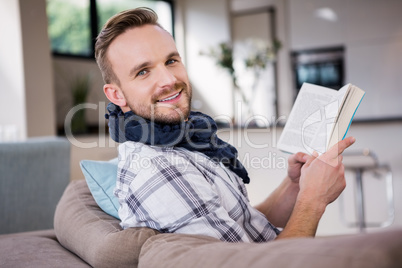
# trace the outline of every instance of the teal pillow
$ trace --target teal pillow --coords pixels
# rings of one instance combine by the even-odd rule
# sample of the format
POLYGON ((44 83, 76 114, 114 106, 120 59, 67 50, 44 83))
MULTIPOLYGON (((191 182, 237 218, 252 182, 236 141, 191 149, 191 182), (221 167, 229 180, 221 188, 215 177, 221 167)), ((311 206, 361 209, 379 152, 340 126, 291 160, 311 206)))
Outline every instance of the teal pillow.
POLYGON ((119 204, 118 199, 113 192, 116 184, 117 172, 117 158, 108 161, 104 161, 82 160, 80 163, 81 169, 84 175, 89 188, 96 202, 101 209, 108 214, 118 219, 119 219, 118 212, 119 204))

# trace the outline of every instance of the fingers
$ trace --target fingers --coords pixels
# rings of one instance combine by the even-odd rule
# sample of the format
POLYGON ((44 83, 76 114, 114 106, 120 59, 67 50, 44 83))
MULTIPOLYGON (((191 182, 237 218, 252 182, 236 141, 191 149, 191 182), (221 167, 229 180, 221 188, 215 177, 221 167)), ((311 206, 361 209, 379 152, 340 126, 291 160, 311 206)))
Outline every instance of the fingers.
POLYGON ((354 137, 349 137, 339 142, 338 155, 342 154, 346 148, 350 147, 356 140, 354 137))
POLYGON ((289 163, 291 163, 296 164, 297 162, 304 163, 306 164, 304 165, 310 165, 310 163, 315 160, 314 159, 318 158, 328 164, 335 166, 342 162, 343 158, 341 154, 345 151, 344 150, 351 146, 356 140, 354 137, 349 137, 340 141, 332 147, 325 153, 320 156, 319 155, 315 150, 311 156, 301 152, 293 155, 291 159, 289 159, 289 163))
POLYGON ((348 137, 343 140, 339 141, 339 142, 329 149, 325 155, 331 159, 336 158, 341 154, 342 154, 345 149, 349 147, 355 142, 355 138, 353 137, 348 137))
POLYGON ((297 152, 299 153, 294 154, 291 160, 294 163, 298 162, 303 163, 305 163, 308 158, 308 155, 307 154, 302 152, 297 152))
POLYGON ((345 149, 352 145, 355 141, 355 137, 349 137, 339 142, 332 147, 325 153, 318 158, 327 164, 328 164, 334 167, 338 166, 341 162, 342 164, 343 157, 341 154, 343 153, 345 149))
POLYGON ((304 156, 305 160, 305 165, 309 166, 311 163, 311 162, 315 160, 319 155, 315 150, 312 155, 306 155, 304 156))

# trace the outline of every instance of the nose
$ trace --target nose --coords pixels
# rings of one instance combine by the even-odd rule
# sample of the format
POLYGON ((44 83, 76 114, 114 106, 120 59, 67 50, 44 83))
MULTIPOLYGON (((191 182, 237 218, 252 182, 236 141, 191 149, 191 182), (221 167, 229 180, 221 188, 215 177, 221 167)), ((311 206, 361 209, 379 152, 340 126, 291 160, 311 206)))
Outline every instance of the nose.
POLYGON ((159 76, 157 80, 158 82, 158 86, 161 88, 173 88, 177 80, 175 76, 171 70, 169 70, 167 66, 161 66, 159 69, 159 73, 158 71, 159 76))

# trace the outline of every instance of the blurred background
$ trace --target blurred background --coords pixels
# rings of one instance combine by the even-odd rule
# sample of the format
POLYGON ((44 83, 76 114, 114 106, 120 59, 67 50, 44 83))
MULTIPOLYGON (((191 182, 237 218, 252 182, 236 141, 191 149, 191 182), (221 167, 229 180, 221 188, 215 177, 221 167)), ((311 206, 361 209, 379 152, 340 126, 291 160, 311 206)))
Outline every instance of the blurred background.
POLYGON ((402 18, 399 13, 402 8, 402 0, 202 0, 142 1, 124 0, 0 0, 0 80, 3 84, 0 88, 0 142, 21 141, 27 138, 45 136, 67 136, 71 144, 71 180, 84 178, 78 164, 81 159, 108 160, 117 156, 117 144, 110 140, 107 131, 107 123, 104 116, 108 102, 103 93, 103 81, 93 56, 94 39, 108 18, 119 11, 140 6, 148 6, 156 11, 164 28, 174 36, 179 51, 185 63, 194 92, 193 108, 211 115, 222 126, 219 130, 219 137, 237 146, 242 161, 248 169, 252 180, 248 188, 251 202, 255 204, 263 200, 285 175, 287 155, 277 150, 276 143, 302 83, 309 82, 337 89, 347 83, 353 83, 367 92, 348 133, 358 139, 349 152, 347 176, 348 186, 340 199, 329 206, 320 224, 318 234, 325 235, 362 232, 402 225, 402 104, 402 18), (231 56, 235 74, 228 72, 228 67, 218 62, 221 55, 231 56), (364 223, 360 223, 362 206, 364 223))

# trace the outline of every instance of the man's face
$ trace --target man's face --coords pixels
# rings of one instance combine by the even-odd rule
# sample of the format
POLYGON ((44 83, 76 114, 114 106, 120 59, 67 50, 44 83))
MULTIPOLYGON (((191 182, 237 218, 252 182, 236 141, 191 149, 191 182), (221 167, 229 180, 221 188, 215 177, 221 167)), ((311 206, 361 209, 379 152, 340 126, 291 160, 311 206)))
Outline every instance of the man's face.
POLYGON ((147 25, 131 29, 118 36, 111 44, 108 50, 107 55, 114 71, 120 81, 120 86, 113 85, 122 96, 123 101, 119 105, 124 113, 131 110, 136 114, 144 118, 157 121, 156 122, 173 124, 187 119, 190 111, 191 99, 192 92, 186 71, 173 39, 169 33, 157 26, 153 25, 147 25))

